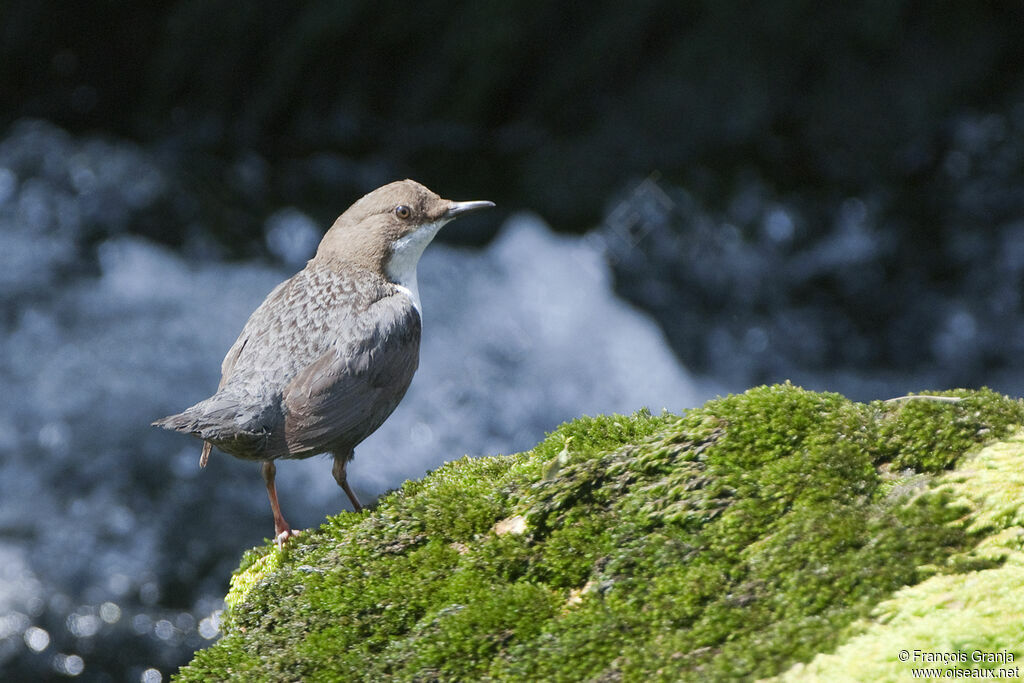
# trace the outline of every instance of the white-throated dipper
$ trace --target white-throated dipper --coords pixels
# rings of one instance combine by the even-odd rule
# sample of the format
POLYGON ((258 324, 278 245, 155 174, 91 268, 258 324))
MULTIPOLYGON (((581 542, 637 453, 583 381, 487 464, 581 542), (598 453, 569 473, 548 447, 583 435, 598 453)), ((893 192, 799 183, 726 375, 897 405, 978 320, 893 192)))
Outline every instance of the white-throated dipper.
POLYGON ((359 199, 333 223, 304 269, 276 287, 250 317, 222 364, 222 377, 216 394, 178 414, 155 421, 153 425, 197 436, 204 441, 200 464, 205 467, 212 445, 238 458, 260 461, 274 517, 276 542, 281 545, 294 534, 281 513, 275 487, 276 459, 304 458, 323 453, 334 454, 333 476, 358 512, 362 508, 346 479, 346 466, 356 446, 382 425, 403 398, 417 368, 421 330, 421 310, 415 269, 424 250, 443 225, 462 214, 494 206, 490 201, 457 202, 443 199, 415 181, 405 180, 383 186, 359 199))

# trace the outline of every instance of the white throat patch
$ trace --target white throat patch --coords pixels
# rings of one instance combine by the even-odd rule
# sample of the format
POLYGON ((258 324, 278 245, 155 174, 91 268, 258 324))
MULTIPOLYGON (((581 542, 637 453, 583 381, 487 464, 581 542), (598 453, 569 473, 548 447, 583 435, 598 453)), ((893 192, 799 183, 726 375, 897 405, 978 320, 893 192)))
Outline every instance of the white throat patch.
POLYGON ((394 243, 392 253, 386 267, 386 274, 389 280, 395 284, 410 298, 422 321, 423 314, 418 289, 416 270, 419 261, 426 247, 432 240, 443 225, 451 219, 442 219, 437 222, 423 225, 413 232, 401 238, 394 243))

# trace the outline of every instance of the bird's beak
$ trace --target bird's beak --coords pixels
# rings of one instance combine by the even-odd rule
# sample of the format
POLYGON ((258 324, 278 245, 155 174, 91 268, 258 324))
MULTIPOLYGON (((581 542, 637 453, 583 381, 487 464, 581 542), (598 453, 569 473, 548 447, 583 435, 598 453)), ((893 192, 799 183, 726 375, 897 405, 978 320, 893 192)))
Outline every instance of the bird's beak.
POLYGON ((451 201, 445 217, 451 219, 464 214, 496 206, 492 201, 467 201, 459 202, 451 201))

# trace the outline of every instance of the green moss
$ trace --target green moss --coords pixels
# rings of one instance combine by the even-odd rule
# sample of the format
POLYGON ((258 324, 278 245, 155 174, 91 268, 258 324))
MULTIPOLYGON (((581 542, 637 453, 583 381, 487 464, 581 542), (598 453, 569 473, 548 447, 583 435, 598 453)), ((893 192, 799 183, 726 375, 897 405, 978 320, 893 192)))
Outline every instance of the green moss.
POLYGON ((960 402, 853 403, 836 394, 813 393, 785 384, 718 399, 683 415, 598 416, 562 425, 532 451, 511 456, 457 460, 385 497, 372 512, 334 516, 321 529, 303 534, 282 553, 269 546, 246 555, 232 585, 224 637, 179 673, 178 680, 570 680, 754 678, 776 675, 840 646, 887 601, 912 587, 1008 570, 1012 553, 984 551, 992 537, 1019 523, 1013 493, 979 493, 965 484, 980 476, 966 468, 950 471, 972 447, 1012 433, 1024 420, 1023 404, 989 392, 955 392, 960 402))
POLYGON ((1022 423, 1022 407, 1020 401, 1009 401, 1004 397, 986 388, 977 391, 959 390, 936 392, 929 395, 960 398, 958 403, 923 400, 913 400, 897 403, 876 402, 871 405, 881 412, 878 433, 877 456, 880 461, 892 462, 894 466, 928 472, 937 472, 952 466, 965 450, 976 444, 1008 434, 1008 427, 1022 423))

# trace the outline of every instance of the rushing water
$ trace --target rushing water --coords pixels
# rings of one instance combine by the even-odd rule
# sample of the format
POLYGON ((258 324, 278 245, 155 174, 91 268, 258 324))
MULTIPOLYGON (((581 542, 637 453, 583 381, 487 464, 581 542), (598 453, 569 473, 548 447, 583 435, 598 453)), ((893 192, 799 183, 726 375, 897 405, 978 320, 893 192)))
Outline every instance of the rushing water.
MULTIPOLYGON (((272 533, 272 520, 258 468, 215 452, 206 471, 198 470, 199 442, 150 427, 149 421, 187 406, 215 390, 221 359, 251 312, 274 285, 292 273, 317 244, 319 229, 295 207, 279 211, 266 221, 266 242, 279 261, 225 262, 205 254, 201 236, 178 254, 127 231, 134 221, 167 201, 168 184, 160 167, 146 152, 126 143, 73 138, 45 124, 24 122, 0 142, 0 478, 0 678, 13 680, 68 675, 88 680, 161 680, 216 636, 216 611, 241 552, 272 533)), ((348 478, 367 499, 456 457, 512 452, 528 448, 561 422, 585 413, 630 412, 642 406, 680 411, 720 391, 706 381, 696 381, 679 365, 653 321, 614 296, 600 240, 557 236, 537 217, 520 214, 509 219, 494 242, 482 251, 465 251, 438 244, 429 247, 419 267, 425 315, 420 370, 405 400, 386 425, 358 448, 348 478)), ((279 490, 284 512, 296 527, 310 527, 346 505, 323 458, 279 466, 279 490)))

